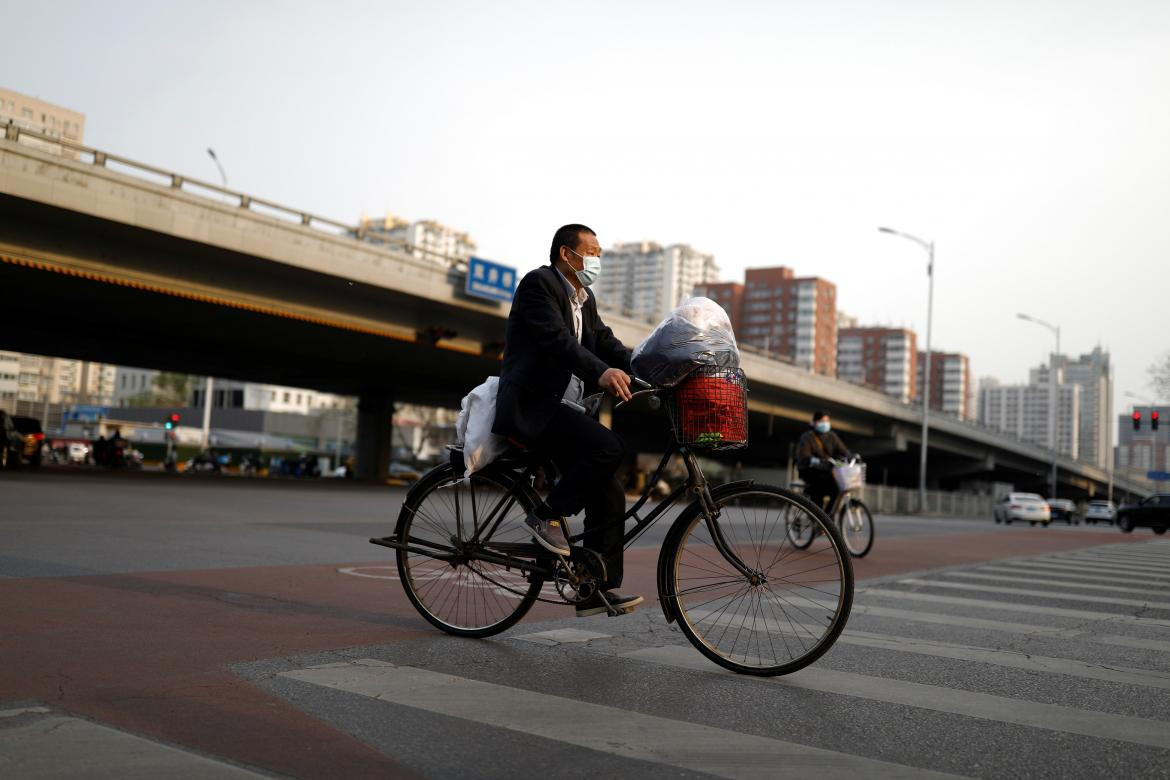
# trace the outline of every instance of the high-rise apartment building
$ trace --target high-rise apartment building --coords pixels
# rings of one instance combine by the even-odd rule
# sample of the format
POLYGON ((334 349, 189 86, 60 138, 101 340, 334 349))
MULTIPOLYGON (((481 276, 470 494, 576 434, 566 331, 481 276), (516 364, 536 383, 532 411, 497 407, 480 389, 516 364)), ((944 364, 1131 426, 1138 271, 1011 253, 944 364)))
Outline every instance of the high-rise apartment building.
POLYGON ((603 251, 603 271, 593 287, 600 305, 628 316, 656 322, 664 317, 683 300, 695 294, 696 286, 715 281, 719 274, 713 255, 702 253, 685 244, 662 245, 647 241, 618 244, 603 251))
MULTIPOLYGON (((931 350, 931 361, 930 408, 967 420, 975 420, 976 412, 973 400, 974 390, 968 358, 965 354, 940 352, 931 350)), ((917 353, 916 382, 917 397, 922 399, 924 391, 922 382, 926 357, 925 352, 917 353)))
POLYGON ((1144 478, 1148 471, 1170 471, 1170 406, 1154 406, 1143 405, 1132 408, 1141 415, 1139 430, 1134 430, 1131 415, 1122 415, 1119 420, 1119 437, 1115 465, 1117 470, 1132 478, 1144 478), (1152 410, 1157 410, 1160 418, 1158 431, 1153 431, 1150 423, 1152 410))
MULTIPOLYGON (((980 388, 979 419, 982 424, 995 430, 1011 434, 1023 440, 1042 447, 1050 447, 1051 416, 1051 389, 1048 384, 1035 382, 1025 385, 1002 386, 992 381, 985 381, 980 388)), ((1081 387, 1073 384, 1057 384, 1055 424, 1057 452, 1072 458, 1078 457, 1081 387)))
POLYGON ((1057 356, 1058 365, 1062 368, 1064 381, 1081 387, 1078 457, 1083 461, 1103 468, 1107 467, 1112 456, 1112 418, 1113 392, 1109 353, 1098 346, 1092 352, 1080 355, 1076 360, 1064 355, 1057 356))
MULTIPOLYGON (((85 119, 84 114, 26 95, 0 87, 0 126, 11 121, 21 128, 30 130, 79 144, 83 142, 85 119)), ((54 152, 61 152, 60 145, 29 138, 27 142, 30 146, 39 146, 54 152)), ((66 152, 71 156, 76 156, 75 152, 66 152)))
POLYGON ((838 329, 837 338, 837 378, 874 388, 907 404, 916 397, 918 353, 916 347, 916 334, 911 329, 855 326, 838 329))
POLYGON ((815 372, 831 376, 836 372, 837 324, 835 285, 818 277, 796 277, 791 267, 778 267, 747 269, 741 294, 735 286, 729 287, 724 283, 698 285, 694 293, 721 301, 725 296, 734 302, 737 295, 741 295, 740 315, 731 319, 738 341, 786 357, 795 363, 815 372))
POLYGON ((423 220, 412 222, 390 215, 376 218, 362 217, 359 224, 358 235, 365 240, 377 244, 407 244, 412 255, 421 259, 427 259, 444 265, 453 260, 467 261, 476 250, 476 245, 465 232, 458 231, 433 220, 423 220))

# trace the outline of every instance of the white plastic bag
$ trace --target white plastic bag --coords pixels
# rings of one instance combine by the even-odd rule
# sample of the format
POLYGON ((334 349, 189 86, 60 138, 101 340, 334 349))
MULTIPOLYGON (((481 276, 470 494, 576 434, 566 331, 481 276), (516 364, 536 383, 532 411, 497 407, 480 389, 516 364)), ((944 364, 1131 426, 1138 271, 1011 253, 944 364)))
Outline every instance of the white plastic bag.
POLYGON ((680 303, 633 352, 632 367, 637 376, 656 385, 670 387, 682 380, 697 366, 710 365, 722 368, 738 368, 740 363, 740 355, 728 315, 716 302, 704 297, 692 297, 680 303))
POLYGON ((495 459, 510 446, 505 438, 491 432, 494 420, 499 377, 489 377, 485 382, 478 386, 462 399, 460 412, 456 422, 456 441, 462 445, 466 477, 483 468, 495 459))

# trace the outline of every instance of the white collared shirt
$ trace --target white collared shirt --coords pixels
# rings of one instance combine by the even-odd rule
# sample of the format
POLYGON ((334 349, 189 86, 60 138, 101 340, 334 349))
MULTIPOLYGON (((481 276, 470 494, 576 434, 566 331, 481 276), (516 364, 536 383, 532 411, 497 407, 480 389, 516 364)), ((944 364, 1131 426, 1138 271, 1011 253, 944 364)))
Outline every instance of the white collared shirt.
POLYGON ((566 286, 569 298, 573 320, 573 326, 574 332, 579 343, 582 341, 582 308, 585 302, 588 298, 588 293, 586 288, 576 289, 559 268, 554 268, 563 280, 566 286))
MULTIPOLYGON (((576 289, 563 273, 554 266, 554 268, 565 284, 570 302, 573 321, 573 329, 579 343, 582 343, 582 308, 588 297, 586 288, 576 289)), ((574 374, 571 374, 561 401, 583 412, 585 408, 580 405, 584 394, 584 386, 582 380, 574 374)))

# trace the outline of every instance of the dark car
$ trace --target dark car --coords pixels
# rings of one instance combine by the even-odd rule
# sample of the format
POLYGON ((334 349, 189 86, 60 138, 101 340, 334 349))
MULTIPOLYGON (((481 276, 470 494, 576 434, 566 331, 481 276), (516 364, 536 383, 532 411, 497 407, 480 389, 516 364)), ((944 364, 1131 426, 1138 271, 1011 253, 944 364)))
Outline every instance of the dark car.
POLYGON ((25 446, 25 440, 23 436, 15 427, 12 416, 0 409, 0 468, 14 469, 19 467, 25 446))
POLYGON ((1132 532, 1135 527, 1150 527, 1157 534, 1164 534, 1170 525, 1170 493, 1159 493, 1146 498, 1137 504, 1125 505, 1118 509, 1116 520, 1118 527, 1124 532, 1132 532))
POLYGON ((24 446, 22 454, 25 461, 34 466, 40 466, 42 458, 42 448, 45 438, 40 421, 36 418, 21 416, 13 416, 12 420, 15 428, 23 436, 24 446))

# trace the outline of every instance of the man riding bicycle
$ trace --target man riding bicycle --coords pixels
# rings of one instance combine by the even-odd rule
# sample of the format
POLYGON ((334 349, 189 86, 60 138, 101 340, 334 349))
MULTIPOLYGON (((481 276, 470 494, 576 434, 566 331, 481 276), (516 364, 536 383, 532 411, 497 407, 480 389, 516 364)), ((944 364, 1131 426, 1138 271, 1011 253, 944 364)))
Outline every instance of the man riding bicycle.
POLYGON ((644 601, 641 596, 616 593, 622 581, 623 523, 615 523, 625 512, 624 492, 614 475, 624 456, 623 441, 596 419, 596 409, 585 409, 585 394, 599 388, 622 400, 630 400, 631 353, 599 318, 595 296, 589 288, 600 275, 601 248, 594 231, 584 225, 570 224, 556 230, 550 250, 550 264, 527 273, 518 285, 508 320, 493 431, 551 459, 562 474, 547 496, 525 519, 525 526, 539 545, 556 555, 569 556, 569 531, 565 518, 585 509, 585 547, 602 556, 607 572, 599 593, 576 606, 580 617, 608 612, 607 603, 620 614, 627 614, 644 601))
POLYGON ((796 459, 800 478, 804 481, 806 494, 819 509, 832 505, 840 491, 832 472, 833 466, 831 459, 847 459, 853 456, 836 433, 832 431, 830 415, 826 411, 818 410, 813 413, 809 430, 802 434, 796 450, 796 459))

